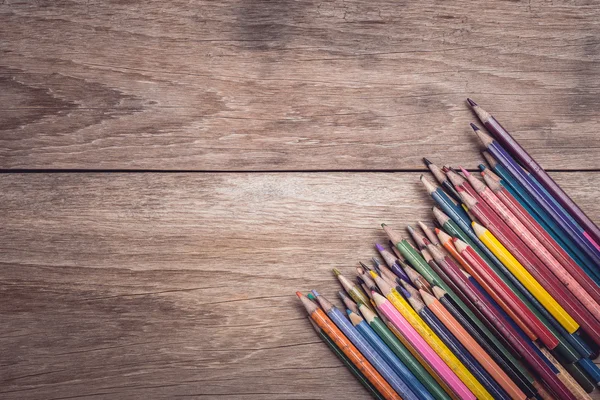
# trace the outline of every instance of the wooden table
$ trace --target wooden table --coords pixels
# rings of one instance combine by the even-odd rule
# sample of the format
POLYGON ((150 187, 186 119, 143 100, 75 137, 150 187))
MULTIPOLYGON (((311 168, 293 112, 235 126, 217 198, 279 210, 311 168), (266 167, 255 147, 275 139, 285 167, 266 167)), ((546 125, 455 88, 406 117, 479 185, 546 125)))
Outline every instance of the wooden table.
POLYGON ((375 256, 373 241, 385 239, 378 224, 386 222, 399 227, 430 219, 431 202, 418 182, 424 155, 439 163, 475 168, 481 160, 480 148, 467 123, 475 119, 463 101, 468 94, 495 114, 589 214, 599 222, 600 120, 600 8, 584 1, 523 2, 291 1, 14 1, 0 3, 0 323, 0 398, 5 399, 134 399, 186 397, 248 399, 367 399, 368 395, 316 337, 293 293, 314 288, 333 298, 338 287, 329 270, 333 265, 350 274, 357 262, 375 256))

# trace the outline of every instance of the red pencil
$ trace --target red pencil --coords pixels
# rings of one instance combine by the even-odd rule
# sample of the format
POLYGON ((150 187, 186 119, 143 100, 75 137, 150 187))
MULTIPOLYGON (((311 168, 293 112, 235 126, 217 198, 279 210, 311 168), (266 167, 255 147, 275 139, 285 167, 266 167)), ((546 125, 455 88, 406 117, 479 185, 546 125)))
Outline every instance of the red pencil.
POLYGON ((496 195, 491 189, 468 172, 468 171, 462 170, 471 185, 490 207, 539 259, 547 268, 573 295, 594 317, 598 321, 600 321, 600 306, 592 297, 548 250, 543 245, 533 234, 496 195))
POLYGON ((593 298, 596 302, 600 304, 600 288, 546 231, 522 206, 519 202, 500 182, 500 178, 490 170, 487 169, 481 172, 487 185, 507 208, 511 210, 514 214, 561 264, 593 298))
MULTIPOLYGON (((510 252, 521 264, 550 294, 570 315, 595 342, 600 344, 600 324, 564 287, 539 259, 493 211, 488 211, 478 206, 482 204, 460 187, 456 187, 463 200, 463 203, 479 220, 510 252)), ((577 325, 573 326, 564 326, 572 334, 577 329, 577 325)))
POLYGON ((474 274, 468 271, 477 281, 477 275, 487 282, 490 287, 494 288, 497 293, 528 325, 538 336, 544 345, 550 349, 554 349, 559 343, 558 339, 547 329, 537 317, 514 293, 494 272, 471 246, 455 237, 453 240, 457 250, 461 255, 478 274, 474 274))
POLYGON ((520 315, 515 312, 515 310, 506 303, 502 297, 500 297, 496 290, 489 285, 487 281, 483 279, 480 275, 458 251, 455 247, 451 236, 441 230, 436 228, 439 239, 455 261, 456 261, 476 280, 489 295, 522 330, 530 339, 534 341, 538 339, 537 333, 533 330, 529 324, 522 319, 520 315))
POLYGON ((548 385, 561 399, 576 399, 573 395, 557 377, 549 367, 534 350, 516 331, 504 318, 494 306, 478 290, 465 276, 458 267, 448 256, 444 256, 435 246, 429 245, 428 249, 438 264, 464 293, 486 317, 504 336, 511 344, 515 349, 548 385))

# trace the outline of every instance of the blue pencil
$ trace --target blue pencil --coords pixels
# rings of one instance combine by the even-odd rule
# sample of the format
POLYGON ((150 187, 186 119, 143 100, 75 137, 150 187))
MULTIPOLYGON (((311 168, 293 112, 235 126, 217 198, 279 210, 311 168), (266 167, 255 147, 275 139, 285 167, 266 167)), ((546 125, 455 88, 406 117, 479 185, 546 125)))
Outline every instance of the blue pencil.
MULTIPOLYGON (((497 162, 487 151, 483 151, 483 155, 493 171, 501 178, 501 183, 509 192, 529 213, 544 229, 567 253, 593 280, 600 284, 600 276, 595 273, 587 266, 594 264, 575 244, 571 239, 563 234, 561 229, 545 211, 539 207, 535 201, 519 183, 513 178, 505 167, 497 162)), ((482 164, 478 167, 483 171, 487 168, 482 164)))
POLYGON ((529 177, 523 169, 502 147, 495 139, 482 131, 474 125, 472 125, 475 132, 484 145, 494 158, 506 168, 510 173, 527 191, 535 200, 538 205, 544 209, 584 253, 593 261, 596 268, 600 268, 600 252, 584 235, 582 231, 572 224, 571 220, 558 209, 548 197, 529 177))
POLYGON ((436 400, 412 373, 382 340, 361 316, 347 309, 350 320, 356 329, 379 354, 394 370, 397 374, 410 389, 415 394, 421 399, 436 400))
POLYGON ((356 329, 342 312, 334 306, 326 299, 313 290, 312 292, 318 301, 322 309, 342 332, 354 345, 381 375, 388 383, 403 399, 418 400, 418 398, 406 385, 402 380, 360 333, 356 329))
POLYGON ((411 305, 423 320, 438 336, 448 347, 452 352, 473 375, 486 390, 496 399, 510 400, 510 397, 498 384, 470 353, 429 309, 425 305, 422 301, 415 296, 411 296, 406 290, 401 291, 411 305))
POLYGON ((465 224, 470 226, 471 221, 469 217, 463 208, 448 196, 441 188, 436 186, 424 176, 421 176, 421 181, 425 186, 428 192, 435 202, 439 204, 446 212, 451 212, 457 218, 463 221, 465 224))

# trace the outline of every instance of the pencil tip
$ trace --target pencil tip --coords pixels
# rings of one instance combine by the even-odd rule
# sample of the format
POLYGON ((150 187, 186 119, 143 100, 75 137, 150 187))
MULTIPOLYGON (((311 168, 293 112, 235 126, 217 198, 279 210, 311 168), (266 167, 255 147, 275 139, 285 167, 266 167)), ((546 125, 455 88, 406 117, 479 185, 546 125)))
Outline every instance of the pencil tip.
POLYGON ((379 252, 380 250, 380 252, 385 250, 384 246, 380 245, 382 244, 376 243, 376 247, 379 252))
POLYGON ((381 225, 384 229, 387 225, 385 223, 382 223, 381 225))
POLYGON ((298 298, 301 298, 303 295, 300 291, 296 291, 296 294, 298 298))
POLYGON ((319 294, 316 290, 312 289, 314 290, 311 290, 312 294, 316 297, 320 296, 319 295, 319 294))
POLYGON ((472 99, 468 98, 467 97, 467 101, 471 107, 473 107, 477 106, 477 102, 476 104, 472 99))
POLYGON ((474 131, 478 131, 481 129, 478 126, 473 123, 470 123, 470 125, 474 131))
POLYGON ((369 270, 369 269, 366 264, 365 264, 361 261, 359 261, 359 263, 363 268, 365 270, 369 270))
POLYGON ((332 270, 335 276, 337 276, 341 275, 341 273, 337 268, 333 268, 332 270))
POLYGON ((470 173, 461 166, 462 167, 459 167, 462 173, 467 177, 471 176, 470 175, 470 173))
POLYGON ((423 161, 427 167, 428 166, 432 164, 432 162, 431 161, 424 157, 423 156, 423 161))

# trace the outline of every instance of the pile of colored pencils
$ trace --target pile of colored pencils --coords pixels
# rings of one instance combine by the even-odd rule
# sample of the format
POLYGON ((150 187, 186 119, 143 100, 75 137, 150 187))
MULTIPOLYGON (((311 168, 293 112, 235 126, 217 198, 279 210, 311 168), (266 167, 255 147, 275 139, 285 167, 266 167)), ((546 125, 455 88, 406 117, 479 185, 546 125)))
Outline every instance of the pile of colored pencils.
POLYGON ((440 167, 423 159, 440 186, 423 175, 420 180, 436 204, 433 208, 433 224, 418 222, 418 227, 407 226, 410 239, 383 223, 390 245, 374 244, 383 262, 374 257, 368 266, 361 262, 354 280, 334 268, 334 273, 344 290, 338 293, 347 311, 342 311, 315 290, 307 295, 297 292, 317 333, 376 399, 586 399, 600 382, 600 370, 592 361, 600 350, 600 232, 594 224, 494 118, 469 98, 469 104, 489 133, 470 124, 486 149, 483 155, 489 166, 479 165, 481 177, 462 168, 440 167))

